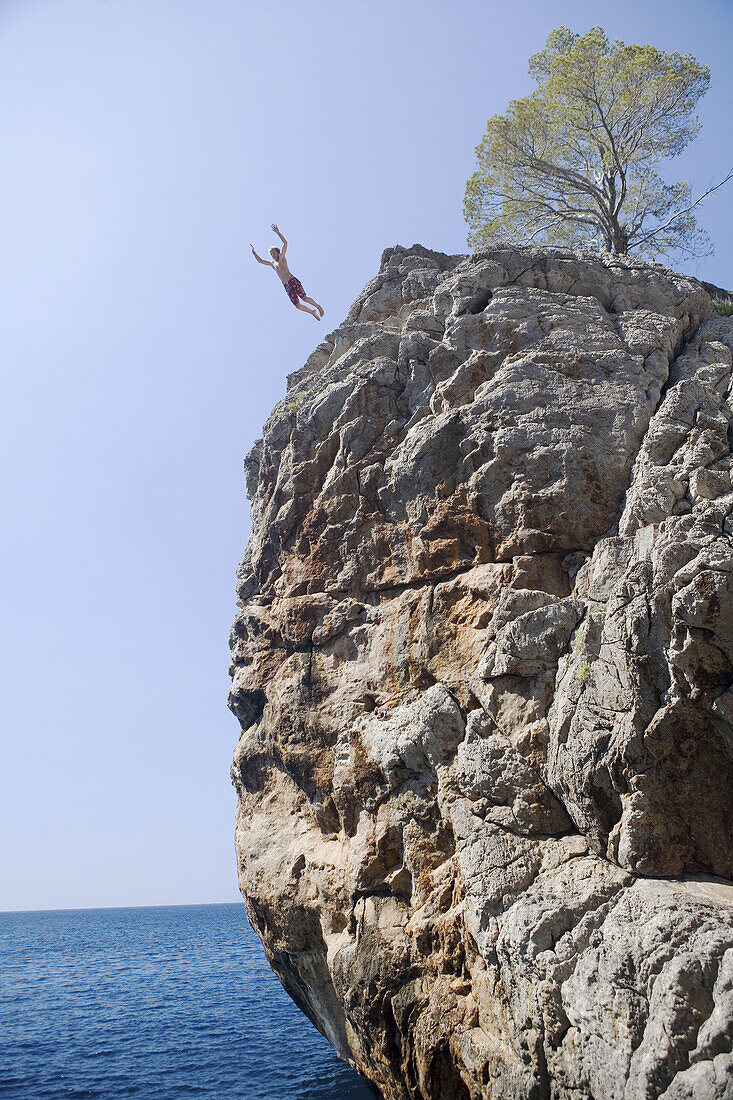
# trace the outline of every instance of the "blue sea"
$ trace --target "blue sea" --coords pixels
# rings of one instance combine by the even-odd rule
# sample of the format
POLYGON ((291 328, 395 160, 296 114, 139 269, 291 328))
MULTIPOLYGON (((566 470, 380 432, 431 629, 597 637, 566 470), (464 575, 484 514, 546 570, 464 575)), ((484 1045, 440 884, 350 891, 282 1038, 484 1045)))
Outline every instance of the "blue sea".
POLYGON ((247 922, 243 904, 146 908, 81 910, 0 914, 0 1097, 6 1100, 122 1100, 126 1098, 248 1100, 374 1100, 364 1081, 337 1057, 328 1043, 292 1003, 270 970, 260 943, 247 922))

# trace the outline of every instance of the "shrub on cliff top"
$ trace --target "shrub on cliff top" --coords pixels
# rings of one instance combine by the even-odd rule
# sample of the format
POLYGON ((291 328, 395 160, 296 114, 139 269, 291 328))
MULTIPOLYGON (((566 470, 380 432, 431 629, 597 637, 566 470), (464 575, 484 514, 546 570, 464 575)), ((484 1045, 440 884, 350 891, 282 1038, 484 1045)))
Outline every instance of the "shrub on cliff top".
POLYGON ((471 246, 479 247, 506 235, 531 242, 600 248, 617 253, 637 252, 650 258, 674 252, 704 256, 712 251, 708 238, 697 226, 693 211, 706 195, 730 179, 733 173, 694 200, 688 183, 666 184, 654 167, 664 159, 676 157, 697 134, 700 125, 693 112, 709 84, 709 69, 690 55, 663 52, 653 47, 610 42, 599 26, 580 36, 561 26, 550 34, 545 49, 531 57, 528 70, 539 86, 533 94, 511 102, 505 114, 489 118, 486 133, 477 150, 478 168, 468 181, 464 206, 471 246))

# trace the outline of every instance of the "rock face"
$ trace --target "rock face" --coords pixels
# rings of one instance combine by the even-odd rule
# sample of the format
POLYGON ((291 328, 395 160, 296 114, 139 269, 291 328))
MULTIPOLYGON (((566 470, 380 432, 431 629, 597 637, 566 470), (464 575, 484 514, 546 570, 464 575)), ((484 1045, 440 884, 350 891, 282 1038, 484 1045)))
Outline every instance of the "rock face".
POLYGON ((239 798, 236 839, 240 881, 249 916, 284 987, 337 1049, 391 1100, 733 1098, 733 785, 733 572, 731 360, 733 321, 712 315, 709 297, 696 281, 626 258, 525 248, 450 257, 417 247, 390 249, 346 319, 296 372, 246 462, 253 530, 239 574, 240 611, 232 628, 232 709, 243 726, 232 771, 239 798))

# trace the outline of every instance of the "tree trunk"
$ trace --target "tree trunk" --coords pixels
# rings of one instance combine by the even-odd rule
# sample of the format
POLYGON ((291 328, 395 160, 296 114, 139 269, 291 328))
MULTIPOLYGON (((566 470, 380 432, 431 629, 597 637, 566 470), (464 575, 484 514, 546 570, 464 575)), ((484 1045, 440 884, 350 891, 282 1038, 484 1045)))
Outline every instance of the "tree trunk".
POLYGON ((627 254, 629 247, 628 233, 620 224, 616 216, 611 218, 612 251, 616 254, 627 254))

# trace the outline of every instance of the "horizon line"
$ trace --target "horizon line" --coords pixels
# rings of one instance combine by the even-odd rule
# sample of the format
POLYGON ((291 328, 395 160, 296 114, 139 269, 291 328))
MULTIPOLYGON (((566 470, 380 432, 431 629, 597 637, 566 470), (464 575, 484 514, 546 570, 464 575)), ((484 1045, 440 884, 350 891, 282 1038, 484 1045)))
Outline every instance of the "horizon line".
POLYGON ((16 914, 85 912, 110 911, 137 909, 179 908, 230 905, 243 905, 245 901, 241 900, 176 903, 154 903, 131 905, 92 906, 54 907, 33 909, 16 909, 0 910, 0 916, 16 914))

